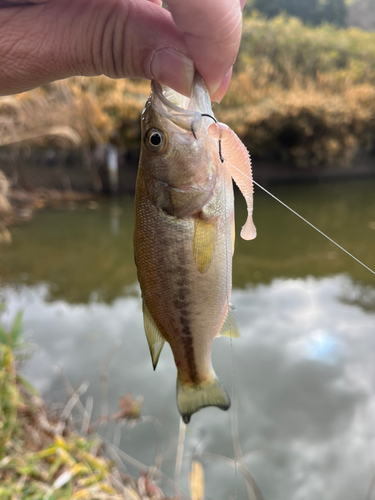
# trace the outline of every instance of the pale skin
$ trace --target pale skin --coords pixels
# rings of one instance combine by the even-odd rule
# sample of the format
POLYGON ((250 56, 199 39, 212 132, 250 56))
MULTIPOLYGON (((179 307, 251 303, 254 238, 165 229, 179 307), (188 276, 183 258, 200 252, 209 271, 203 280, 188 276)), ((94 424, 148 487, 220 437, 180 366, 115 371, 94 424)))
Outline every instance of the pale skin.
POLYGON ((138 78, 155 79, 181 93, 189 96, 195 69, 199 71, 205 81, 213 101, 220 102, 227 90, 231 76, 231 69, 237 55, 241 37, 242 9, 246 0, 167 0, 168 10, 163 9, 159 0, 0 0, 0 95, 22 92, 52 81, 76 75, 93 76, 102 74, 114 78, 138 78))

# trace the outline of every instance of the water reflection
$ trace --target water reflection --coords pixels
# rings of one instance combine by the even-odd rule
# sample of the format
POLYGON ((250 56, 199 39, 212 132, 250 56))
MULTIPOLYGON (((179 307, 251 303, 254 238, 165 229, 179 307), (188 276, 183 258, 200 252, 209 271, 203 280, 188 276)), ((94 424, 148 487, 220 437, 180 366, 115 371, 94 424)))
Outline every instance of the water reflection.
POLYGON ((133 228, 133 198, 122 200, 121 205, 106 204, 98 210, 81 209, 73 211, 60 210, 42 212, 26 225, 12 228, 13 243, 11 247, 2 249, 0 261, 0 273, 4 283, 35 285, 42 282, 51 284, 50 293, 51 299, 63 299, 71 303, 86 303, 90 301, 93 293, 108 302, 123 294, 123 288, 136 282, 136 270, 134 265, 132 236, 133 228))
MULTIPOLYGON (((339 500, 364 498, 373 472, 370 464, 375 451, 375 434, 373 426, 375 415, 375 372, 373 358, 375 347, 375 314, 364 310, 356 304, 349 305, 340 299, 344 291, 354 285, 350 278, 342 275, 336 277, 296 279, 275 279, 270 284, 254 285, 233 292, 242 338, 233 342, 233 362, 228 338, 215 341, 213 354, 214 366, 229 391, 232 383, 231 365, 235 366, 233 383, 238 414, 239 437, 243 453, 249 453, 247 463, 265 498, 281 499, 290 498, 311 500, 321 496, 339 500)), ((110 410, 115 411, 117 399, 129 389, 145 397, 144 412, 156 416, 163 422, 168 421, 177 435, 178 417, 175 402, 175 369, 170 350, 163 351, 157 371, 153 373, 142 325, 140 293, 135 286, 130 296, 118 298, 110 304, 94 301, 88 304, 70 304, 62 300, 50 301, 48 284, 34 287, 2 288, 8 306, 7 319, 19 308, 24 308, 28 336, 39 345, 39 353, 26 367, 26 373, 45 394, 55 399, 54 391, 61 390, 61 382, 53 367, 59 362, 63 363, 65 373, 74 386, 86 378, 90 383, 89 394, 95 397, 97 416, 99 411, 99 369, 106 351, 117 341, 123 342, 113 358, 109 372, 110 410)), ((187 436, 186 454, 192 454, 203 437, 205 443, 203 453, 216 453, 232 457, 230 414, 207 408, 193 417, 187 436)), ((234 492, 233 470, 202 455, 207 477, 207 494, 212 498, 229 498, 234 492)), ((151 465, 150 442, 153 438, 153 430, 122 428, 121 445, 132 457, 151 465)), ((245 498, 244 483, 240 479, 238 485, 239 498, 245 498)), ((174 473, 166 464, 166 472, 174 473)))
MULTIPOLYGON (((322 498, 337 500, 365 498, 374 470, 371 464, 375 453, 375 367, 373 360, 375 345, 375 278, 272 200, 259 193, 256 197, 255 220, 259 237, 251 243, 237 239, 234 266, 234 286, 232 301, 236 307, 242 339, 233 341, 233 360, 229 339, 219 339, 214 342, 213 361, 215 369, 230 393, 233 387, 238 419, 239 440, 248 465, 265 498, 303 500, 322 498)), ((94 397, 94 420, 100 413, 99 371, 106 352, 117 342, 121 342, 109 366, 109 411, 117 410, 117 400, 129 389, 145 398, 144 414, 154 415, 162 421, 166 439, 169 431, 177 437, 179 419, 175 402, 176 371, 169 348, 163 350, 157 371, 153 372, 142 322, 141 304, 133 259, 133 198, 127 198, 114 205, 104 204, 97 210, 40 212, 29 224, 13 228, 13 246, 1 250, 0 262, 2 282, 0 293, 8 305, 4 320, 9 321, 19 308, 25 309, 26 336, 38 345, 38 353, 25 367, 26 375, 49 399, 63 401, 67 398, 54 366, 61 362, 66 376, 75 387, 85 379, 91 383, 87 394, 94 397)), ((375 219, 375 182, 316 186, 280 187, 274 190, 277 195, 371 267, 375 268, 375 233, 371 224, 375 219)), ((203 456, 209 453, 233 457, 231 414, 209 408, 193 416, 187 432, 186 454, 191 456, 198 447, 205 467, 207 497, 225 499, 234 496, 235 482, 233 470, 225 464, 203 456)), ((122 427, 121 447, 139 461, 151 465, 154 459, 151 443, 155 439, 152 425, 132 428, 122 427)), ((245 206, 240 198, 237 202, 237 234, 245 218, 245 206)), ((240 477, 236 487, 239 500, 246 498, 245 486, 240 477)), ((173 477, 173 465, 166 460, 162 469, 173 477)), ((186 460, 183 473, 186 479, 190 463, 186 460)), ((111 429, 105 437, 112 439, 111 429)))
MULTIPOLYGON (((0 263, 0 274, 4 283, 35 285, 41 282, 51 283, 51 299, 63 299, 72 303, 88 303, 94 290, 107 303, 122 295, 124 286, 132 285, 137 279, 133 256, 133 236, 134 202, 132 196, 120 200, 118 204, 104 203, 99 210, 53 211, 42 212, 26 225, 12 228, 13 246, 1 248, 0 263)), ((375 277, 305 224, 262 192, 257 192, 255 199, 255 221, 259 235, 253 242, 246 242, 237 235, 246 218, 246 207, 241 195, 237 196, 236 211, 237 236, 233 272, 233 287, 245 287, 250 283, 269 283, 276 277, 299 277, 314 276, 319 277, 346 272, 356 281, 374 286, 375 277)), ((375 221, 375 181, 358 181, 350 183, 274 187, 274 193, 369 266, 375 270, 375 230, 370 228, 369 221, 375 221)))

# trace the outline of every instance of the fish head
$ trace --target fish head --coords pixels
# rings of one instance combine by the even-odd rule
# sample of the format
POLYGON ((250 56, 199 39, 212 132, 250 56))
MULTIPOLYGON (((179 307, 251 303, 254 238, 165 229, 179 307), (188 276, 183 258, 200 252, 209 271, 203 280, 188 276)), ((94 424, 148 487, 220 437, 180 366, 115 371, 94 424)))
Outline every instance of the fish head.
POLYGON ((142 114, 142 143, 139 170, 150 197, 155 205, 171 215, 182 217, 196 213, 203 208, 212 195, 218 173, 218 164, 219 156, 217 142, 212 139, 208 133, 208 128, 213 119, 201 115, 212 114, 210 97, 203 80, 197 72, 194 80, 191 97, 187 98, 167 87, 163 87, 157 82, 153 81, 151 93, 142 114))

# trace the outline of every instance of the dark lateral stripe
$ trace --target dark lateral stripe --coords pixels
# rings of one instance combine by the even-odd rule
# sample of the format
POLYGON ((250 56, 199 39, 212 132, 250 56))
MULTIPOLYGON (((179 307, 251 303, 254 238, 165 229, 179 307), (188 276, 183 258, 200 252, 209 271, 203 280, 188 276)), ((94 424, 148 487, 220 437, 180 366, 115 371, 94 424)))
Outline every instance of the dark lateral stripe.
POLYGON ((190 289, 188 280, 186 279, 188 272, 184 265, 184 257, 182 252, 180 256, 181 262, 180 264, 176 269, 177 278, 175 282, 176 286, 177 286, 175 304, 176 309, 179 315, 179 319, 181 327, 181 338, 189 370, 190 379, 194 384, 198 384, 199 382, 197 369, 195 361, 193 341, 192 333, 190 328, 189 313, 188 309, 189 303, 188 297, 190 289))
POLYGON ((191 331, 189 326, 183 326, 182 329, 183 336, 182 337, 182 341, 186 357, 188 363, 190 378, 193 383, 198 384, 199 380, 198 379, 197 367, 196 366, 194 354, 193 339, 191 331))

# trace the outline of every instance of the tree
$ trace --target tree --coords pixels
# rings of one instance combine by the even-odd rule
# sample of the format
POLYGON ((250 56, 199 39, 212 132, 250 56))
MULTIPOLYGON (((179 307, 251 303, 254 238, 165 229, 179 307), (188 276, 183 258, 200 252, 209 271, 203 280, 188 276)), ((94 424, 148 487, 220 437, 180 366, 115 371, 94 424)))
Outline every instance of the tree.
POLYGON ((257 0, 252 0, 245 8, 245 13, 249 13, 254 9, 264 14, 268 17, 274 17, 284 12, 292 16, 298 17, 306 23, 316 25, 326 22, 341 26, 345 25, 347 13, 347 8, 345 0, 257 0))

